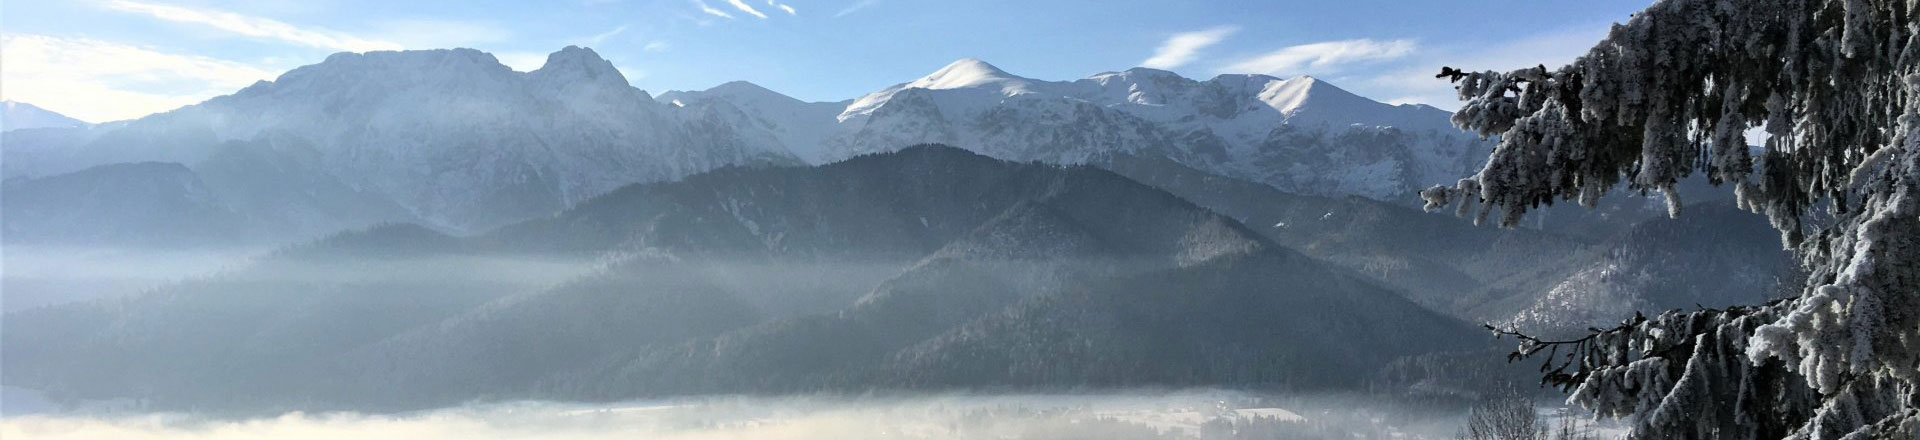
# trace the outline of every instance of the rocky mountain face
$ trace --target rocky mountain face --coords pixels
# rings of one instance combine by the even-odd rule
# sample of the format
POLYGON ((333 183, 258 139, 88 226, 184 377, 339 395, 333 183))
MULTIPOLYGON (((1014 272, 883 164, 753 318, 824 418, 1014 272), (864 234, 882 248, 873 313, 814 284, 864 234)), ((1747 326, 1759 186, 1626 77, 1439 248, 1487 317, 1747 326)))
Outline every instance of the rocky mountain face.
MULTIPOLYGON (((1596 209, 1563 205, 1533 215, 1552 215, 1540 229, 1481 227, 1447 213, 1431 213, 1357 196, 1326 197, 1291 194, 1265 185, 1203 172, 1163 158, 1121 157, 1106 167, 1241 221, 1279 244, 1378 280, 1423 305, 1469 321, 1510 324, 1541 331, 1579 329, 1612 323, 1637 311, 1650 313, 1673 308, 1738 305, 1762 301, 1775 291, 1799 287, 1798 270, 1763 217, 1731 207, 1731 201, 1709 199, 1686 206, 1679 218, 1667 218, 1659 198, 1616 196, 1604 198, 1596 209)), ((1683 190, 1693 194, 1714 194, 1705 182, 1688 181, 1683 190)))
POLYGON ((1681 217, 1648 219, 1609 239, 1575 260, 1577 269, 1548 278, 1546 288, 1507 320, 1510 325, 1538 332, 1577 333, 1589 327, 1608 327, 1640 312, 1649 315, 1666 310, 1756 304, 1797 292, 1803 276, 1799 267, 1777 241, 1777 232, 1761 217, 1734 207, 1728 202, 1693 204, 1681 217))
POLYGON ((225 242, 233 229, 242 225, 241 216, 218 203, 205 182, 185 167, 173 163, 145 162, 107 165, 73 173, 44 178, 16 178, 6 180, 0 190, 0 207, 6 208, 1 232, 11 244, 35 244, 108 245, 126 243, 145 245, 162 245, 192 242, 212 243, 225 242))
POLYGON ((246 268, 119 301, 75 304, 12 314, 4 320, 5 382, 68 398, 128 396, 167 406, 247 405, 234 410, 306 408, 402 409, 482 399, 620 399, 673 394, 989 386, 1053 387, 1226 385, 1299 389, 1352 387, 1399 356, 1478 346, 1471 326, 1421 307, 1361 275, 1290 251, 1228 217, 1102 169, 1005 162, 948 147, 926 147, 863 157, 817 168, 726 168, 674 182, 628 186, 562 213, 465 239, 410 226, 387 226, 283 250, 246 268))

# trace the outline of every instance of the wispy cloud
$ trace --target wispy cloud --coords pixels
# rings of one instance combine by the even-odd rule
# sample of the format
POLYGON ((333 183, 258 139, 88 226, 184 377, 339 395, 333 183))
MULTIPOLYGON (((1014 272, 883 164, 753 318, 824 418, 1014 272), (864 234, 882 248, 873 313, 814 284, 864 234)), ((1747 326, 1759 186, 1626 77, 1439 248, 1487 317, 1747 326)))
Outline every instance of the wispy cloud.
POLYGON ((834 14, 835 19, 836 18, 842 17, 878 4, 881 0, 855 0, 853 3, 834 14))
POLYGON ((1152 68, 1167 69, 1173 68, 1190 63, 1201 49, 1218 43, 1238 30, 1237 26, 1219 26, 1208 29, 1175 34, 1162 43, 1151 57, 1141 62, 1141 66, 1152 68))
POLYGON ((371 40, 328 30, 303 28, 275 20, 216 10, 189 8, 169 5, 121 0, 110 0, 102 5, 110 9, 147 15, 162 20, 184 23, 205 25, 217 29, 251 37, 271 39, 291 43, 334 50, 362 52, 376 50, 396 50, 403 47, 399 44, 385 41, 371 40))
POLYGON ((666 50, 671 47, 670 43, 662 40, 652 40, 645 44, 642 48, 643 51, 650 52, 658 52, 666 50))
POLYGON ((589 37, 584 40, 588 45, 597 45, 613 37, 625 32, 629 27, 625 25, 622 25, 613 29, 589 37))
POLYGON ((742 0, 727 0, 728 3, 737 9, 748 14, 761 19, 769 18, 764 14, 757 10, 742 0))
POLYGON ((733 19, 734 16, 722 10, 717 9, 709 5, 703 0, 692 0, 695 5, 700 9, 702 13, 727 19, 733 19))
POLYGON ((791 5, 780 3, 776 0, 768 0, 767 3, 768 5, 773 6, 780 9, 784 11, 790 15, 797 15, 797 10, 793 7, 791 5))
POLYGON ((245 64, 199 56, 165 53, 145 48, 94 40, 26 34, 0 35, 0 51, 5 53, 7 66, 0 78, 6 85, 5 98, 32 103, 73 117, 96 122, 129 119, 194 103, 242 88, 257 81, 275 77, 271 70, 245 64))
POLYGON ((1415 51, 1416 43, 1410 40, 1377 41, 1369 39, 1354 39, 1313 43, 1287 47, 1233 63, 1226 67, 1228 71, 1238 73, 1255 73, 1277 75, 1287 75, 1309 73, 1323 74, 1336 71, 1349 64, 1390 60, 1407 56, 1415 51))
POLYGON ((616 70, 631 84, 632 82, 641 80, 649 76, 650 72, 646 70, 628 67, 629 66, 616 66, 616 70))

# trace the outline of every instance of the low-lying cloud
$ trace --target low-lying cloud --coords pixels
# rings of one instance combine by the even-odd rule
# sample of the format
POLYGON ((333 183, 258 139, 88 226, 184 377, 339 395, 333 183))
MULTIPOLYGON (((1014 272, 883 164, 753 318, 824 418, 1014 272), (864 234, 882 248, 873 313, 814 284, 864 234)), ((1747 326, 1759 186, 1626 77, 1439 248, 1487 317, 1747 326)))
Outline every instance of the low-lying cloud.
POLYGON ((1389 409, 1349 397, 1291 398, 1222 391, 1135 394, 881 397, 714 397, 595 406, 547 403, 515 403, 465 407, 396 415, 291 413, 267 419, 215 420, 177 414, 112 415, 108 416, 32 415, 0 419, 0 438, 158 440, 179 439, 451 439, 658 439, 662 440, 751 439, 1120 439, 1357 438, 1445 438, 1459 417, 1451 412, 1407 412, 1389 409))

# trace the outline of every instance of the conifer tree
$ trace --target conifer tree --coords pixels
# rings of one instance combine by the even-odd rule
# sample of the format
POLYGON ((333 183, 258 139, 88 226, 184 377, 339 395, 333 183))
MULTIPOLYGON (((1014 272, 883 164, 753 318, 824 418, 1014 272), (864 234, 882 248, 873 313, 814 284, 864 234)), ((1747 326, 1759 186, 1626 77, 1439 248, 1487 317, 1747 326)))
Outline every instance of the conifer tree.
POLYGON ((1732 188, 1741 207, 1767 216, 1811 273, 1800 295, 1766 304, 1639 316, 1577 340, 1551 341, 1503 331, 1523 341, 1514 357, 1543 361, 1544 381, 1571 390, 1570 402, 1634 421, 1636 438, 1679 439, 1691 438, 1920 439, 1920 0, 1663 0, 1618 25, 1587 54, 1556 70, 1542 66, 1507 72, 1443 70, 1440 76, 1453 79, 1464 104, 1452 119, 1459 126, 1500 140, 1483 170, 1452 185, 1424 190, 1429 209, 1457 204, 1460 213, 1513 225, 1531 208, 1565 199, 1589 205, 1614 187, 1665 195, 1671 214, 1681 215, 1676 181, 1695 173, 1732 188), (1744 133, 1759 126, 1768 134, 1762 146, 1752 147, 1744 133))

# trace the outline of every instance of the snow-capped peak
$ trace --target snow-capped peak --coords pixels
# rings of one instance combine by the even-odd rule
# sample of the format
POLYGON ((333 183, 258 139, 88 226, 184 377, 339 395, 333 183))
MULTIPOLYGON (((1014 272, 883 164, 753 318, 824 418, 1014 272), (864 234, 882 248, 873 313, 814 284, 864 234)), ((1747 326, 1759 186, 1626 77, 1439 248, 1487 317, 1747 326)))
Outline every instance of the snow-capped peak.
POLYGON ((1282 81, 1270 82, 1259 95, 1259 99, 1283 113, 1291 115, 1308 106, 1310 99, 1321 105, 1364 104, 1359 101, 1371 102, 1310 76, 1302 75, 1282 81))
POLYGON ((984 61, 974 58, 962 58, 951 63, 931 74, 909 83, 909 87, 936 90, 974 87, 1013 82, 1028 82, 1025 78, 1014 76, 984 61))
POLYGON ((1289 124, 1315 124, 1389 126, 1409 130, 1425 130, 1456 131, 1447 120, 1447 112, 1427 106, 1398 106, 1382 103, 1353 93, 1314 77, 1302 75, 1284 80, 1276 80, 1265 76, 1267 82, 1259 91, 1256 99, 1284 115, 1289 124))
POLYGON ((235 96, 277 93, 308 96, 317 99, 348 99, 340 90, 365 90, 370 86, 404 88, 424 85, 440 88, 447 91, 484 89, 502 83, 515 81, 518 74, 497 60, 493 55, 473 49, 451 49, 391 51, 375 51, 362 53, 344 52, 333 54, 320 63, 292 69, 270 82, 261 82, 240 91, 235 96))
POLYGON ((706 90, 703 94, 713 97, 721 97, 748 102, 767 102, 771 101, 786 102, 801 102, 796 99, 747 81, 731 81, 706 90))
POLYGON ((892 86, 856 99, 838 118, 843 121, 857 116, 869 114, 892 98, 896 94, 907 89, 941 90, 974 89, 990 92, 1002 96, 1008 96, 1033 92, 1037 81, 1010 74, 984 61, 974 58, 961 58, 928 75, 912 81, 892 86))
POLYGON ((1171 71, 1142 67, 1134 67, 1121 72, 1104 72, 1087 78, 1101 84, 1106 84, 1118 81, 1157 81, 1180 82, 1191 82, 1193 81, 1171 71))
POLYGON ((551 54, 543 66, 529 73, 539 77, 548 77, 569 82, 576 81, 604 81, 610 79, 615 79, 622 84, 626 83, 626 79, 614 66, 591 49, 575 46, 568 46, 551 54))

